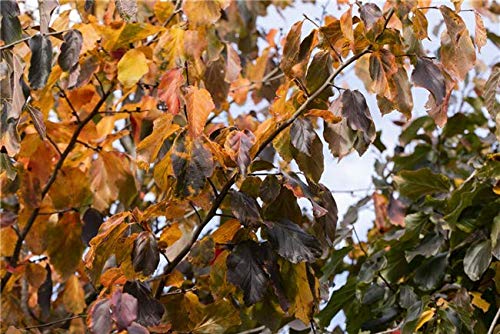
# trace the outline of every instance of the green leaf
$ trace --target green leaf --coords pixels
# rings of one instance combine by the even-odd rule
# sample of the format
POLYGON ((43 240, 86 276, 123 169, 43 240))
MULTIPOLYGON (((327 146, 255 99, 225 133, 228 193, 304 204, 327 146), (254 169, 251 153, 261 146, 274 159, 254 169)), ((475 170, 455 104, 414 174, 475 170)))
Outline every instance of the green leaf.
POLYGON ((319 313, 317 317, 318 317, 321 326, 325 327, 329 326, 331 321, 340 310, 344 308, 347 304, 351 303, 355 300, 356 284, 356 278, 351 277, 347 280, 346 284, 339 289, 334 291, 327 304, 319 313))
POLYGON ((421 255, 427 258, 435 255, 439 252, 440 248, 444 241, 443 237, 439 234, 431 234, 427 234, 417 247, 413 250, 405 252, 406 261, 411 262, 417 255, 421 255))
POLYGON ((371 282, 376 274, 387 266, 387 259, 382 251, 377 253, 372 255, 362 264, 358 274, 358 280, 362 282, 367 283, 371 282))
POLYGON ((427 260, 417 268, 413 281, 423 290, 426 291, 430 290, 435 289, 442 280, 445 274, 446 269, 448 264, 448 253, 442 253, 427 260))
POLYGON ((325 279, 328 279, 337 273, 337 269, 343 262, 344 257, 354 248, 351 246, 347 246, 337 250, 335 250, 325 264, 322 269, 323 276, 321 276, 325 279))
POLYGON ((398 175, 394 176, 394 181, 398 190, 401 195, 414 200, 418 199, 424 195, 439 193, 448 192, 451 185, 450 180, 445 175, 433 173, 428 167, 414 171, 401 171, 398 175))
POLYGON ((492 253, 496 258, 500 260, 500 214, 499 214, 494 218, 491 230, 492 253))
POLYGON ((475 243, 468 248, 464 258, 464 270, 467 275, 472 281, 476 281, 480 279, 482 275, 486 270, 489 266, 492 256, 492 244, 491 240, 484 240, 475 243))

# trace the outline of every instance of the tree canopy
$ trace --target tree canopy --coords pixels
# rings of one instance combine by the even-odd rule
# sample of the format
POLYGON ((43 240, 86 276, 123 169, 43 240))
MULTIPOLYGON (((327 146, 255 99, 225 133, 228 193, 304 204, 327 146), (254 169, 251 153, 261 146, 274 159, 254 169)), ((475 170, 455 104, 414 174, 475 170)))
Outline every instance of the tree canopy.
POLYGON ((295 4, 291 1, 197 0, 155 1, 116 0, 102 1, 40 0, 34 9, 25 2, 1 1, 1 138, 0 167, 1 200, 0 225, 1 331, 9 333, 249 333, 286 331, 296 333, 493 333, 500 314, 500 198, 499 109, 500 62, 484 55, 486 49, 498 51, 498 3, 478 0, 467 6, 460 1, 434 4, 426 0, 389 1, 382 3, 338 1, 339 15, 327 12, 325 3, 322 17, 312 19, 306 14, 287 31, 259 27, 256 21, 274 7, 279 11, 295 4), (370 149, 378 152, 370 192, 339 217, 334 191, 322 183, 322 176, 330 173, 325 163, 326 153, 340 160, 350 154, 362 155, 370 149), (395 150, 385 147, 373 114, 398 113, 401 130, 395 150), (360 210, 373 210, 376 218, 365 239, 354 229, 360 210), (413 117, 415 91, 427 91, 426 116, 413 117), (347 75, 356 76, 353 84, 338 85, 347 75), (332 320, 341 312, 345 317, 345 327, 332 320), (375 96, 377 105, 367 102, 366 96, 375 96))

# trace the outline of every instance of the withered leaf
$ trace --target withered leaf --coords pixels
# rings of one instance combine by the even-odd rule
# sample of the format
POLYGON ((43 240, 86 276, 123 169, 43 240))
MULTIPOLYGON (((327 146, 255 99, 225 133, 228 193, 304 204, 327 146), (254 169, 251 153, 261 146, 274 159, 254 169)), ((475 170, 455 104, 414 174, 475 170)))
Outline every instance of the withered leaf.
POLYGON ((112 326, 112 321, 110 307, 111 307, 111 303, 109 299, 100 299, 95 302, 92 306, 89 312, 89 316, 87 319, 89 328, 92 333, 97 334, 107 334, 111 332, 112 326))
POLYGON ((28 77, 32 89, 42 89, 46 84, 52 69, 52 44, 48 36, 36 35, 30 39, 29 43, 31 52, 32 52, 28 77))
POLYGON ((64 41, 61 47, 61 52, 58 58, 58 63, 63 71, 68 71, 72 69, 78 62, 80 53, 82 46, 83 41, 83 37, 80 31, 72 29, 64 35, 64 41))
POLYGON ((241 64, 239 55, 229 43, 227 43, 226 46, 227 56, 225 76, 225 81, 229 82, 230 83, 238 79, 238 77, 241 71, 241 64))
POLYGON ((199 194, 205 185, 207 177, 211 176, 214 167, 212 153, 206 148, 201 139, 194 139, 188 136, 185 130, 175 140, 171 157, 174 174, 177 180, 176 187, 176 193, 183 197, 199 194))
POLYGON ((262 220, 260 214, 260 208, 256 200, 253 198, 240 191, 232 191, 231 194, 231 210, 234 215, 242 224, 246 226, 253 227, 257 226, 262 220))
POLYGON ((81 237, 83 242, 88 246, 92 238, 96 236, 102 223, 103 223, 104 219, 103 215, 97 210, 93 208, 88 208, 85 212, 82 219, 83 223, 82 231, 82 235, 81 237))
POLYGON ((27 104, 27 109, 33 122, 33 124, 36 130, 40 136, 42 140, 45 140, 46 136, 46 128, 45 124, 43 120, 43 115, 38 108, 31 106, 33 105, 27 104))
POLYGON ((465 34, 468 35, 468 32, 465 23, 461 17, 457 13, 446 6, 442 5, 439 8, 442 14, 447 29, 447 33, 449 36, 453 44, 456 45, 461 37, 465 34))
POLYGON ((415 85, 426 89, 433 95, 434 99, 438 105, 441 104, 446 94, 446 86, 445 79, 441 70, 432 60, 425 58, 417 57, 417 63, 411 77, 412 80, 415 85))
POLYGON ((152 296, 150 288, 148 284, 143 282, 137 281, 127 281, 123 288, 123 292, 129 294, 133 296, 137 299, 138 303, 137 319, 136 320, 138 323, 144 326, 154 326, 159 324, 165 311, 163 304, 162 304, 152 296))
POLYGON ((159 263, 159 254, 158 245, 155 236, 151 233, 147 231, 142 231, 137 237, 134 242, 132 254, 132 261, 135 272, 141 272, 145 275, 148 276, 154 273, 159 263))
POLYGON ((388 91, 387 87, 389 79, 396 73, 398 69, 395 61, 395 57, 390 51, 383 49, 374 52, 370 55, 369 64, 369 70, 371 78, 374 82, 373 88, 376 93, 382 95, 386 95, 388 91))
POLYGON ((357 90, 353 91, 347 89, 342 95, 342 115, 346 120, 349 127, 355 131, 359 130, 363 132, 364 141, 370 142, 375 139, 375 133, 374 124, 370 112, 363 94, 357 90))
POLYGON ((486 45, 487 41, 487 32, 485 28, 483 20, 480 14, 476 11, 475 12, 475 31, 474 40, 479 52, 480 52, 481 48, 486 45))
POLYGON ((250 150, 255 142, 255 137, 250 130, 246 129, 242 131, 232 131, 226 138, 224 145, 226 150, 233 161, 236 162, 241 174, 244 176, 247 174, 247 169, 251 161, 250 150))
POLYGON ((277 250, 278 254, 293 263, 304 262, 313 262, 322 255, 322 251, 319 245, 319 241, 314 237, 305 232, 296 224, 286 219, 281 219, 283 220, 272 222, 266 221, 265 224, 267 234, 271 243, 277 250))

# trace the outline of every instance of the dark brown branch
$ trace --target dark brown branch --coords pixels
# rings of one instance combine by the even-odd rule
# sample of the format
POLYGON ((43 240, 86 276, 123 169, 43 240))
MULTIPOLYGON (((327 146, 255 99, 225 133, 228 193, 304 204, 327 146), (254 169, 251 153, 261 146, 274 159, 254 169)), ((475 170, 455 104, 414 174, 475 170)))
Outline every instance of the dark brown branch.
MULTIPOLYGON (((23 42, 29 41, 34 35, 33 36, 29 36, 25 37, 6 45, 0 46, 0 50, 3 50, 11 47, 23 42)), ((71 30, 72 29, 67 29, 69 30, 58 31, 42 34, 44 36, 50 36, 62 34, 71 30)))
MULTIPOLYGON (((101 107, 105 102, 112 90, 111 87, 101 98, 92 111, 78 126, 72 136, 68 145, 60 157, 49 179, 41 191, 41 203, 51 188, 68 155, 72 151, 78 140, 80 134, 87 123, 89 123, 98 112, 101 107)), ((13 254, 10 258, 9 263, 12 267, 16 267, 18 262, 23 242, 33 225, 40 212, 40 207, 36 207, 32 212, 16 243, 13 254)), ((13 274, 9 270, 2 278, 0 282, 1 287, 0 292, 4 289, 13 274)))

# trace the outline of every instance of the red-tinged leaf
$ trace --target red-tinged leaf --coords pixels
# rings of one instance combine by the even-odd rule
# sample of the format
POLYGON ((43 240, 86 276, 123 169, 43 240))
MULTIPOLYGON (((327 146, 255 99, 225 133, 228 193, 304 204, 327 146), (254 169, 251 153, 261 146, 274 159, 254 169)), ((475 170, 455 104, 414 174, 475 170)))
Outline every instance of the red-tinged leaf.
POLYGON ((300 41, 303 21, 301 21, 294 24, 287 35, 283 51, 283 56, 280 67, 287 77, 294 78, 301 78, 305 73, 305 66, 307 65, 310 54, 312 50, 317 43, 317 30, 313 30, 301 43, 300 41))
POLYGON ((98 231, 104 220, 103 215, 97 210, 93 208, 88 208, 85 212, 82 219, 83 223, 82 232, 82 241, 88 246, 91 239, 97 235, 98 231))
POLYGON ((370 55, 369 64, 369 70, 371 78, 374 82, 373 89, 377 94, 387 96, 390 94, 388 87, 388 82, 393 75, 399 70, 396 64, 396 59, 394 55, 389 51, 381 48, 381 50, 374 52, 370 55))
POLYGON ((226 62, 225 81, 226 81, 230 83, 238 79, 239 75, 241 71, 241 65, 240 58, 238 54, 229 43, 226 44, 227 58, 226 62))
POLYGON ((398 226, 405 227, 405 222, 406 206, 400 201, 391 196, 388 207, 388 216, 392 224, 398 226))
POLYGON ((32 53, 31 56, 28 78, 32 89, 42 89, 46 84, 52 69, 52 44, 48 36, 36 35, 29 40, 30 49, 32 53))
POLYGON ((193 138, 197 138, 202 134, 207 120, 209 115, 215 108, 212 98, 210 94, 206 89, 189 86, 187 89, 187 93, 185 97, 187 107, 188 119, 188 126, 190 133, 193 138))
POLYGON ((475 12, 475 31, 474 40, 479 53, 480 52, 482 47, 486 45, 487 39, 487 32, 485 28, 483 20, 480 14, 476 11, 475 12))
POLYGON ((441 70, 432 60, 425 58, 417 57, 417 63, 413 72, 412 73, 411 78, 414 84, 419 87, 422 87, 428 90, 432 95, 437 104, 441 104, 446 95, 446 84, 445 79, 441 70))
POLYGON ((238 220, 242 225, 249 227, 255 227, 259 225, 262 221, 260 214, 260 208, 257 202, 254 198, 249 196, 242 192, 238 191, 232 191, 231 194, 231 209, 233 214, 238 220))
POLYGON ((95 302, 90 309, 89 313, 89 317, 87 319, 87 324, 90 330, 94 334, 107 334, 111 332, 113 323, 112 324, 111 311, 111 303, 109 299, 100 299, 95 302))
POLYGON ((204 145, 200 138, 194 139, 188 136, 185 130, 176 139, 173 145, 171 156, 172 165, 174 174, 177 180, 175 190, 179 196, 184 197, 198 195, 204 187, 206 182, 206 178, 211 176, 213 172, 214 166, 213 158, 211 152, 204 145))
POLYGON ((133 296, 127 293, 123 293, 119 290, 116 290, 112 296, 110 306, 111 312, 111 316, 114 321, 120 330, 126 329, 133 321, 137 319, 138 305, 137 299, 133 296))
POLYGON ((71 30, 64 35, 64 41, 61 47, 61 52, 58 58, 58 63, 63 71, 68 71, 72 69, 78 62, 83 41, 83 37, 80 31, 76 30, 71 30))
POLYGON ((368 3, 363 4, 360 9, 360 17, 361 19, 364 23, 367 30, 370 30, 373 26, 383 15, 382 11, 380 9, 376 4, 368 2, 368 3))
POLYGON ((46 264, 45 268, 46 272, 46 279, 38 289, 37 294, 37 302, 40 307, 41 311, 42 318, 45 319, 50 315, 51 305, 52 290, 53 286, 52 276, 52 272, 49 264, 46 264))
POLYGON ((66 212, 58 222, 49 222, 47 229, 47 250, 51 263, 59 274, 64 278, 66 278, 73 274, 80 263, 84 248, 81 238, 82 229, 80 219, 78 212, 66 212))
POLYGON ((129 22, 133 22, 137 20, 138 6, 136 0, 115 0, 115 4, 119 14, 124 21, 129 22))
POLYGON ((245 176, 247 172, 248 167, 251 162, 250 150, 255 142, 255 137, 252 132, 248 130, 242 131, 232 131, 226 138, 224 145, 225 148, 231 158, 237 165, 242 175, 245 176))
POLYGON ((168 111, 174 115, 178 114, 180 107, 180 100, 179 98, 180 88, 184 83, 184 78, 182 74, 182 69, 178 68, 169 70, 162 75, 158 88, 158 98, 162 101, 167 104, 168 111))
POLYGON ((154 273, 159 263, 159 251, 157 242, 155 236, 151 233, 146 231, 142 231, 137 237, 134 242, 132 253, 132 262, 135 272, 142 272, 146 277, 154 273))
POLYGON ((136 321, 140 324, 144 326, 154 326, 159 325, 165 310, 164 306, 157 300, 152 296, 151 289, 147 283, 136 281, 127 281, 123 288, 123 292, 131 295, 137 299, 138 304, 137 317, 136 321))
POLYGON ((296 224, 286 219, 281 219, 283 220, 272 222, 266 221, 264 223, 266 227, 266 234, 268 237, 270 242, 276 249, 279 255, 293 263, 304 262, 313 262, 321 256, 322 252, 317 239, 311 235, 305 232, 296 224))

